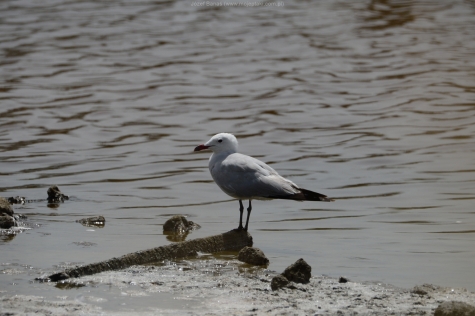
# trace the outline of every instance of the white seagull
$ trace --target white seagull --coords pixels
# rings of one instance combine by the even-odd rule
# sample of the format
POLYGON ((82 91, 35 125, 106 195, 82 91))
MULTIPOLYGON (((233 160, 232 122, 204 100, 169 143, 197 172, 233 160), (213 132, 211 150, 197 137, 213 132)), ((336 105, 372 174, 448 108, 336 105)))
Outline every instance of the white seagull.
POLYGON ((252 157, 238 153, 238 141, 234 135, 227 133, 220 133, 215 135, 207 142, 196 147, 193 151, 198 151, 209 149, 213 152, 209 160, 209 169, 213 179, 220 188, 228 195, 239 200, 240 208, 240 222, 237 231, 248 230, 249 219, 252 208, 251 202, 254 198, 255 200, 286 199, 300 201, 319 201, 332 202, 334 200, 322 194, 301 188, 291 181, 282 177, 272 168, 263 162, 252 157), (243 206, 242 200, 249 200, 249 206, 247 209, 247 216, 246 225, 242 227, 243 206))

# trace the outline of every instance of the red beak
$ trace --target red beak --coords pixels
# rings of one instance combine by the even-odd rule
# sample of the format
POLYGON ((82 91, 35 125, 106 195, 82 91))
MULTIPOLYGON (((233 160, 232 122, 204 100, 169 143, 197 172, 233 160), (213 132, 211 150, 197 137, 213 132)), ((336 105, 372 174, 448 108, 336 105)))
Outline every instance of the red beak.
POLYGON ((198 151, 204 150, 209 148, 209 146, 204 146, 206 145, 202 144, 198 146, 194 149, 195 152, 198 151))

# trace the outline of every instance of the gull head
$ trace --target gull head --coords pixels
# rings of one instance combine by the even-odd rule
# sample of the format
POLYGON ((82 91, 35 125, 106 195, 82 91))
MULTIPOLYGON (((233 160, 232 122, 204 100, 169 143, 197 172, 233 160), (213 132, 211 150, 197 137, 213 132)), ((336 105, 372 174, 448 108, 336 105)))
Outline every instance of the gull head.
POLYGON ((215 135, 207 142, 196 147, 193 151, 199 151, 209 149, 215 153, 226 152, 237 152, 238 146, 238 142, 235 136, 231 134, 227 133, 220 133, 215 135))

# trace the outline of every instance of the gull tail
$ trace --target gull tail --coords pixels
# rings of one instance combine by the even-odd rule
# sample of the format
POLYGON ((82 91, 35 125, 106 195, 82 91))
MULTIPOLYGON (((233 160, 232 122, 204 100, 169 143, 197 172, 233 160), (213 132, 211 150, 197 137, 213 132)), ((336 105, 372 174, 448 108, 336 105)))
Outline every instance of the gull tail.
POLYGON ((329 198, 325 195, 305 189, 299 188, 300 192, 301 193, 296 195, 303 195, 303 199, 299 199, 297 200, 310 201, 319 201, 332 202, 336 200, 329 198))
POLYGON ((299 201, 320 201, 331 202, 335 201, 334 199, 330 198, 329 198, 325 195, 319 193, 304 189, 300 188, 297 188, 300 192, 293 194, 286 195, 272 196, 267 196, 267 198, 276 199, 285 199, 299 201))

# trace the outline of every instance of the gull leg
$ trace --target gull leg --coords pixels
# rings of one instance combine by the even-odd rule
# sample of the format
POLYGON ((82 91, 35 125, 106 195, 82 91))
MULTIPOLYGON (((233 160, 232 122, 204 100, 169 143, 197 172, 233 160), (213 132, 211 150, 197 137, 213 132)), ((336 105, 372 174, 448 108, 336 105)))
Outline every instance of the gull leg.
POLYGON ((239 200, 240 208, 240 219, 238 228, 235 230, 240 231, 243 229, 242 222, 243 213, 244 207, 242 203, 242 200, 239 200))
MULTIPOLYGON (((252 210, 251 199, 249 201, 249 207, 247 209, 247 215, 246 226, 245 224, 244 230, 247 231, 248 229, 248 224, 250 216, 252 210)), ((242 216, 242 210, 241 212, 241 218, 242 216)), ((242 204, 241 205, 242 207, 242 204)))

